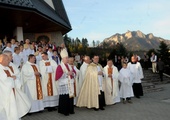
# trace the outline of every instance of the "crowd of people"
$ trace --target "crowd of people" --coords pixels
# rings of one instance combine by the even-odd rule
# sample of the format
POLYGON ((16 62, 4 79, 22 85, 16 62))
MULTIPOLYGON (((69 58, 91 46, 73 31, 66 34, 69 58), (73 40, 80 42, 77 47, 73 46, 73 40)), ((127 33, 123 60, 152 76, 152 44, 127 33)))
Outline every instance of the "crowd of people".
POLYGON ((6 43, 6 46, 0 56, 0 71, 1 75, 0 80, 0 90, 1 96, 5 96, 0 98, 0 108, 0 120, 17 120, 23 117, 27 113, 30 115, 36 112, 40 112, 46 109, 50 112, 58 109, 58 113, 65 114, 63 115, 67 116, 71 114, 75 114, 74 106, 81 107, 86 107, 90 109, 94 109, 96 111, 101 110, 105 110, 105 105, 112 105, 117 103, 123 101, 124 104, 128 103, 132 103, 132 97, 140 98, 143 94, 143 91, 141 81, 144 77, 141 65, 137 56, 132 56, 130 62, 127 58, 123 58, 121 62, 121 67, 113 64, 116 61, 108 60, 104 67, 99 64, 99 56, 95 55, 91 58, 88 56, 80 57, 77 52, 74 57, 69 56, 67 49, 64 44, 61 44, 60 47, 57 47, 53 44, 49 44, 45 45, 41 43, 36 45, 35 43, 30 44, 29 39, 25 39, 25 43, 17 43, 13 38, 10 42, 6 43))

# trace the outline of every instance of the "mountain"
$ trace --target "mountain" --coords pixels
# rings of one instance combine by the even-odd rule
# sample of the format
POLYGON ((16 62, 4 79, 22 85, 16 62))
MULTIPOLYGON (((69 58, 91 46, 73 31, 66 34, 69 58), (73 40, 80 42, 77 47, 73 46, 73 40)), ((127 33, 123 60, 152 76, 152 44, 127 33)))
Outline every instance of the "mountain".
POLYGON ((153 49, 158 49, 160 44, 160 41, 164 41, 166 44, 170 46, 170 40, 166 40, 160 37, 157 37, 155 36, 151 33, 150 33, 146 35, 140 31, 139 30, 137 31, 128 31, 125 33, 121 34, 117 33, 114 35, 113 35, 110 37, 104 39, 103 42, 100 43, 98 47, 112 47, 116 45, 118 43, 122 43, 127 49, 128 50, 132 51, 147 50, 151 49, 155 48, 153 49))

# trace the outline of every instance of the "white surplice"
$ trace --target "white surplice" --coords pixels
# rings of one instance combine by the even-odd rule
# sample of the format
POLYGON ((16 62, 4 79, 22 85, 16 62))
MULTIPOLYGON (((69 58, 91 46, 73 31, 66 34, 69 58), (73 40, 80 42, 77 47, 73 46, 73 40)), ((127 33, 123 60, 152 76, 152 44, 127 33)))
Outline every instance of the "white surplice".
POLYGON ((133 81, 131 82, 136 83, 141 83, 141 79, 144 78, 143 73, 143 71, 140 63, 138 61, 136 64, 132 64, 130 61, 127 66, 128 70, 129 69, 132 76, 133 81))
POLYGON ((44 97, 43 104, 44 102, 44 107, 53 107, 58 106, 59 97, 58 92, 58 87, 57 89, 58 83, 58 81, 55 81, 55 79, 56 69, 58 65, 57 64, 54 60, 50 59, 51 60, 41 60, 39 63, 40 72, 42 76, 42 85, 44 97), (52 73, 52 84, 53 92, 53 96, 48 96, 47 86, 49 77, 49 74, 47 73, 52 73), (50 66, 45 66, 46 61, 47 62, 50 62, 50 66))
POLYGON ((131 74, 129 69, 122 68, 119 73, 119 77, 118 78, 121 83, 120 90, 120 97, 126 99, 124 98, 133 97, 134 96, 133 89, 132 90, 132 85, 133 83, 131 74))
POLYGON ((31 102, 31 108, 29 112, 29 113, 36 112, 44 110, 43 99, 41 100, 37 100, 37 94, 36 81, 36 77, 34 73, 34 71, 31 65, 35 65, 37 68, 39 72, 39 69, 37 65, 29 62, 28 60, 23 66, 21 70, 21 78, 23 81, 22 88, 27 95, 31 102))
POLYGON ((80 68, 79 74, 78 85, 78 92, 79 90, 78 95, 80 91, 84 80, 87 67, 89 64, 88 64, 84 62, 83 63, 80 68))
POLYGON ((119 71, 118 73, 117 66, 116 68, 113 64, 112 69, 112 75, 113 83, 113 87, 112 89, 111 79, 112 78, 108 77, 108 70, 109 66, 107 64, 104 68, 104 72, 106 81, 104 82, 106 82, 105 86, 106 84, 105 89, 105 97, 106 105, 109 105, 114 104, 118 102, 120 102, 119 90, 118 79, 119 71))
POLYGON ((10 67, 5 67, 1 65, 0 66, 0 71, 1 75, 0 80, 0 95, 1 93, 0 102, 0 120, 18 120, 26 114, 27 114, 30 109, 31 106, 30 101, 29 101, 27 96, 22 92, 20 88, 21 86, 20 80, 19 79, 15 79, 15 81, 12 77, 8 77, 4 70, 8 70, 11 76, 13 76, 14 75, 10 69, 8 68, 10 67))

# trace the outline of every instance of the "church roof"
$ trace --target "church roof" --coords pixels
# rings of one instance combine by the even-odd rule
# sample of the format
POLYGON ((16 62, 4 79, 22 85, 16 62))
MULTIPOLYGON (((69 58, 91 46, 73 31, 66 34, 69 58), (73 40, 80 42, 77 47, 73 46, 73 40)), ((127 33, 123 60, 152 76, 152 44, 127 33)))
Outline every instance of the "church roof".
POLYGON ((22 11, 27 11, 31 12, 36 13, 41 16, 61 26, 66 29, 67 32, 71 30, 71 26, 64 7, 62 0, 52 0, 53 4, 55 9, 53 9, 50 5, 45 2, 45 0, 0 0, 0 7, 2 7, 12 9, 18 9, 22 11))

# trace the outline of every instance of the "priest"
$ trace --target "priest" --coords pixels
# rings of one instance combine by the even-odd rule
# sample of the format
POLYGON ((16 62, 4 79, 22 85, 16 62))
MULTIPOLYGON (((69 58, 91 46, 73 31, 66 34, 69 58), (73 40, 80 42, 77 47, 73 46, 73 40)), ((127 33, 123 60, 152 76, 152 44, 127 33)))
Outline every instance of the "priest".
POLYGON ((10 62, 10 60, 8 56, 4 54, 1 54, 0 57, 0 71, 1 75, 0 80, 0 91, 1 95, 0 100, 0 120, 18 120, 28 112, 31 106, 30 102, 27 97, 21 90, 20 88, 21 86, 20 80, 14 75, 8 66, 10 62))
POLYGON ((106 105, 110 105, 114 104, 118 102, 120 102, 119 90, 118 77, 119 73, 117 67, 114 66, 112 60, 108 60, 107 63, 108 64, 104 67, 105 79, 106 79, 105 82, 106 87, 105 88, 105 95, 106 105))
POLYGON ((60 62, 60 66, 59 64, 56 71, 56 80, 58 81, 59 87, 59 101, 58 112, 65 115, 66 116, 68 116, 70 114, 74 114, 74 95, 75 97, 74 88, 74 80, 75 74, 71 67, 68 63, 68 54, 66 49, 62 49, 60 54, 62 59, 61 64, 60 62))
POLYGON ((85 77, 86 70, 91 61, 89 56, 85 56, 84 59, 84 61, 80 68, 79 76, 78 85, 78 91, 80 91, 85 77))
POLYGON ((133 91, 136 98, 140 98, 140 96, 143 96, 143 90, 141 82, 141 78, 142 80, 144 78, 143 73, 143 71, 140 63, 136 61, 136 57, 134 56, 131 57, 131 62, 128 63, 127 67, 130 71, 132 78, 133 85, 132 88, 133 86, 133 91))
POLYGON ((95 111, 100 110, 98 109, 104 110, 105 103, 104 92, 104 84, 103 75, 104 75, 102 66, 98 63, 99 61, 99 57, 98 55, 94 55, 93 57, 93 61, 87 68, 84 81, 81 89, 79 95, 77 103, 77 106, 80 107, 94 108, 95 111))
POLYGON ((33 54, 30 54, 28 57, 28 61, 24 64, 21 70, 21 76, 23 77, 21 77, 23 81, 23 83, 22 87, 24 91, 27 95, 31 102, 31 108, 29 112, 30 113, 38 112, 44 110, 43 98, 43 94, 41 80, 41 75, 38 67, 35 63, 36 58, 35 57, 33 54))
POLYGON ((55 80, 55 76, 57 65, 57 63, 53 60, 48 58, 48 56, 47 52, 42 52, 41 55, 42 59, 39 63, 39 66, 42 79, 43 92, 44 96, 44 107, 47 107, 48 109, 48 111, 52 111, 56 109, 55 107, 58 106, 58 97, 57 84, 55 80))
POLYGON ((10 61, 9 66, 8 66, 14 75, 20 80, 20 71, 18 67, 12 62, 13 58, 12 53, 11 51, 6 50, 2 52, 4 53, 2 54, 6 54, 8 57, 10 61))

